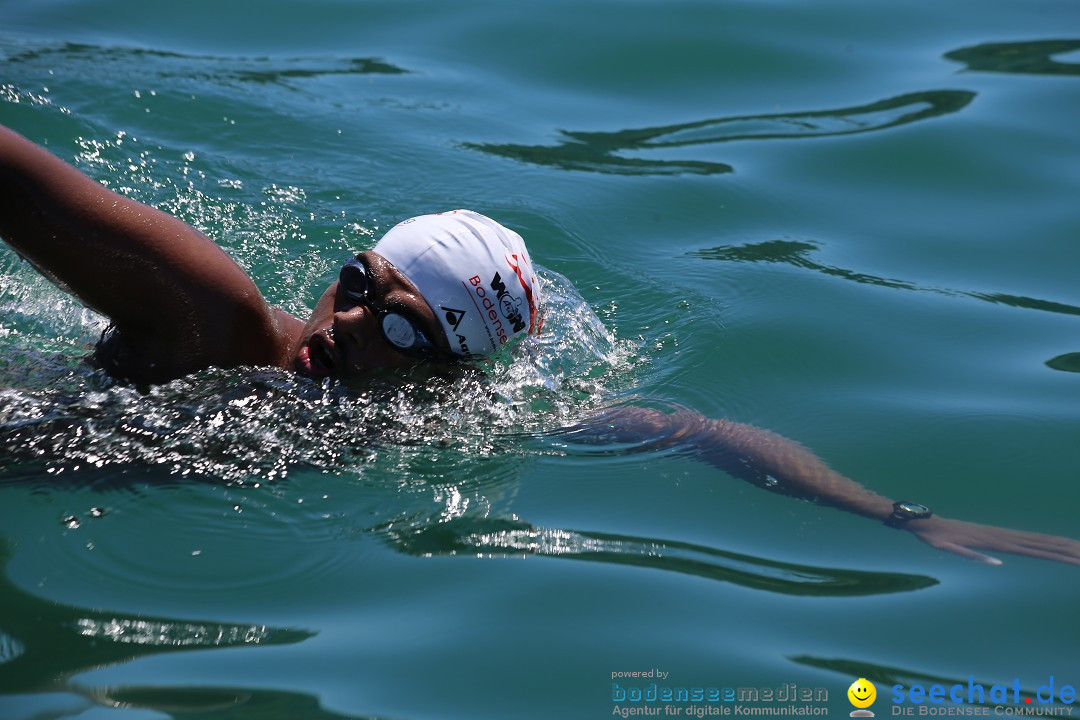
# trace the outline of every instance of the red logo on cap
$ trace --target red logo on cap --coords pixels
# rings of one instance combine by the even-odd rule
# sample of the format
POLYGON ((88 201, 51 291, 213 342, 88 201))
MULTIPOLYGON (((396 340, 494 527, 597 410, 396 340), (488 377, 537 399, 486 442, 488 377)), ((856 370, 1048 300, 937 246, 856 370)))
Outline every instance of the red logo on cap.
POLYGON ((542 326, 542 319, 538 325, 537 318, 538 311, 532 289, 531 284, 526 281, 521 270, 521 266, 526 264, 523 259, 519 260, 519 256, 516 253, 506 258, 508 265, 513 269, 526 296, 529 307, 530 323, 528 332, 531 334, 538 334, 542 326), (511 261, 511 257, 516 263, 511 261))

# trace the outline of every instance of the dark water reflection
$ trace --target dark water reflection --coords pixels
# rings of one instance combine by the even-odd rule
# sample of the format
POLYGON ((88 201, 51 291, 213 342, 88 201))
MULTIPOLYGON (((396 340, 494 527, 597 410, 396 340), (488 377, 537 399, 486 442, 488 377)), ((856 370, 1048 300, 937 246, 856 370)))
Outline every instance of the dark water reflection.
POLYGON ((368 715, 340 714, 322 707, 318 697, 310 694, 260 689, 187 688, 116 688, 108 691, 107 700, 112 704, 153 709, 167 714, 176 720, 195 718, 203 720, 376 720, 377 716, 368 715))
POLYGON ((1059 355, 1046 361, 1046 365, 1052 369, 1067 372, 1080 373, 1080 352, 1072 352, 1059 355))
POLYGON ((714 174, 732 172, 734 167, 723 163, 689 160, 652 160, 616 155, 620 151, 634 152, 746 140, 763 140, 832 137, 879 131, 956 112, 967 106, 975 96, 973 92, 958 90, 939 90, 909 93, 862 105, 825 110, 761 115, 723 117, 673 125, 607 132, 559 131, 564 138, 558 146, 465 143, 466 147, 520 161, 556 167, 561 169, 632 175, 714 174))
POLYGON ((1053 56, 1080 50, 1080 40, 1058 39, 1003 43, 984 43, 979 45, 957 49, 945 54, 944 58, 965 64, 968 70, 1001 73, 1056 75, 1080 75, 1080 63, 1070 63, 1057 60, 1053 56))
MULTIPOLYGON (((738 246, 724 246, 696 251, 690 254, 696 257, 731 262, 768 263, 782 263, 859 283, 889 288, 958 297, 964 297, 1017 308, 1069 315, 1080 316, 1080 307, 1049 300, 996 292, 983 292, 921 286, 911 281, 877 276, 823 264, 811 259, 810 254, 819 249, 818 245, 811 242, 797 240, 777 239, 738 246)), ((1066 353, 1047 360, 1044 364, 1051 369, 1068 372, 1080 372, 1080 353, 1066 353)))
POLYGON ((233 79, 242 81, 285 85, 288 80, 320 77, 330 75, 391 75, 408 74, 407 70, 374 57, 334 58, 281 58, 259 57, 250 58, 192 55, 144 48, 110 47, 69 42, 47 47, 37 47, 13 53, 4 59, 9 64, 59 61, 80 61, 98 63, 116 63, 126 66, 135 64, 150 72, 157 71, 160 77, 174 77, 214 79, 233 79), (213 72, 198 72, 197 68, 202 65, 215 68, 213 72), (178 63, 184 64, 182 68, 173 66, 178 63))
POLYGON ((747 588, 788 595, 845 597, 885 594, 919 590, 938 584, 937 580, 927 576, 818 567, 780 562, 689 543, 615 534, 537 527, 518 520, 462 517, 448 522, 413 525, 393 524, 387 527, 386 536, 394 548, 408 554, 422 556, 477 555, 533 555, 654 569, 731 583, 747 588))
POLYGON ((800 240, 778 239, 736 246, 723 246, 695 251, 689 254, 694 257, 731 262, 768 263, 782 263, 863 284, 889 288, 939 294, 954 297, 965 297, 1020 308, 1070 315, 1080 315, 1080 307, 1054 301, 996 292, 983 292, 921 286, 911 281, 876 276, 849 269, 826 265, 810 258, 811 253, 820 249, 816 243, 800 240))
MULTIPOLYGON (((248 646, 298 644, 315 635, 311 631, 258 625, 231 624, 127 614, 73 606, 44 600, 18 588, 5 574, 0 574, 0 696, 65 693, 86 697, 86 705, 151 708, 178 719, 187 717, 244 719, 307 718, 314 720, 338 720, 347 717, 321 708, 317 698, 308 694, 256 689, 214 688, 162 688, 144 687, 86 688, 70 679, 81 673, 158 654, 248 646)), ((0 543, 0 561, 5 567, 11 552, 0 543)))

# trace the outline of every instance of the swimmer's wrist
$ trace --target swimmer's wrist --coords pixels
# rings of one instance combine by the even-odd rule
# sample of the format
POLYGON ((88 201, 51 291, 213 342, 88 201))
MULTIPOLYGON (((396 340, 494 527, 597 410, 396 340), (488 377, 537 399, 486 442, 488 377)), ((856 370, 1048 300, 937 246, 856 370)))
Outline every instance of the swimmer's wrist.
POLYGON ((908 529, 909 523, 915 522, 917 526, 920 521, 927 520, 934 516, 929 506, 909 501, 897 501, 893 503, 891 513, 882 521, 886 526, 895 529, 908 529))

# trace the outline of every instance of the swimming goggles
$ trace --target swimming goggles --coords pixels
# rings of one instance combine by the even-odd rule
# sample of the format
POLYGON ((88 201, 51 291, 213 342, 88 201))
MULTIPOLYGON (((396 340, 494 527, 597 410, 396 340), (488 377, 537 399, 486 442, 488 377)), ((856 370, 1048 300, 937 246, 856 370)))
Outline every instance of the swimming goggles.
POLYGON ((432 359, 441 358, 444 354, 426 335, 414 320, 397 312, 381 308, 374 300, 371 291, 373 286, 367 265, 357 256, 345 262, 339 273, 339 287, 347 299, 357 305, 365 305, 376 313, 383 336, 398 351, 423 359, 432 359))

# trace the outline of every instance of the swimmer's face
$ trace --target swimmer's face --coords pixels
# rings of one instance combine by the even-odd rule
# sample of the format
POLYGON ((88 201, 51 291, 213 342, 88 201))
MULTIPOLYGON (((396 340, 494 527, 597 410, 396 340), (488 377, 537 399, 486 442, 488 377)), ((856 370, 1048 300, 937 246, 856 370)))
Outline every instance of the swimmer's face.
MULTIPOLYGON (((378 314, 367 304, 358 304, 345 293, 336 280, 323 293, 300 335, 300 343, 294 353, 294 366, 297 372, 312 377, 331 377, 346 379, 379 368, 407 367, 417 362, 416 356, 400 350, 389 342, 380 327, 378 314)), ((377 300, 377 309, 402 315, 435 346, 435 358, 447 361, 452 359, 449 345, 441 325, 415 286, 384 258, 373 251, 366 251, 358 256, 367 267, 371 297, 377 300)))

